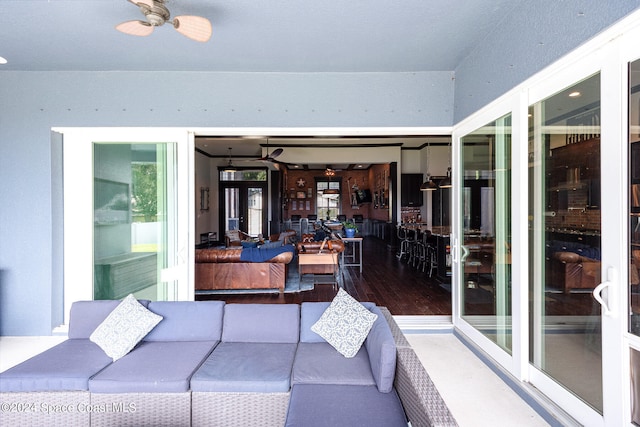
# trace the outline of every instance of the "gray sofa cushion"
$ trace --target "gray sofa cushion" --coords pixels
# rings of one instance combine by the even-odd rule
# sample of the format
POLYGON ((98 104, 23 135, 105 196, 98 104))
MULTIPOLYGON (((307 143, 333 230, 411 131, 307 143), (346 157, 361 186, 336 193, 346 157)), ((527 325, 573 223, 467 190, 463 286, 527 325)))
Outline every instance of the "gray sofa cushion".
POLYGON ((204 392, 289 392, 290 386, 291 372, 297 344, 289 343, 228 343, 224 342, 219 344, 203 364, 193 376, 191 382, 191 391, 204 392))
POLYGON ((322 337, 311 330, 311 326, 317 322, 329 306, 331 302, 305 302, 301 304, 300 338, 300 342, 313 343, 325 343, 326 341, 322 337))
POLYGON ((107 367, 89 381, 89 391, 99 393, 174 392, 188 392, 191 377, 218 342, 212 341, 205 341, 187 342, 183 341, 165 342, 155 342, 143 341, 136 349, 107 367))
POLYGON ((338 352, 328 343, 301 343, 298 346, 293 367, 292 384, 330 384, 353 385, 376 385, 371 369, 368 355, 364 345, 353 358, 346 358, 338 352))
MULTIPOLYGON (((94 301, 77 301, 73 303, 70 312, 68 339, 88 339, 94 331, 121 302, 120 300, 96 300, 94 301)), ((139 300, 137 301, 146 308, 149 304, 149 300, 139 300)))
MULTIPOLYGON (((378 388, 382 392, 388 392, 392 389, 395 376, 396 360, 396 348, 394 339, 388 324, 379 308, 369 301, 361 304, 378 316, 364 343, 369 359, 369 365, 378 388)), ((327 343, 324 339, 311 330, 311 326, 319 319, 330 303, 326 302, 310 302, 301 304, 300 343, 327 343)))
POLYGON ((300 323, 300 306, 296 304, 226 304, 223 323, 222 341, 231 342, 297 343, 299 339, 300 323))
POLYGON ((70 318, 68 335, 69 339, 88 339, 93 332, 120 303, 120 300, 98 300, 96 301, 78 301, 73 303, 70 310, 70 318))
POLYGON ((149 302, 149 310, 162 316, 163 320, 145 337, 143 341, 221 341, 222 321, 225 302, 221 301, 185 301, 181 302, 173 301, 149 302))
POLYGON ((371 307, 368 309, 379 316, 374 323, 364 343, 367 351, 372 372, 380 392, 391 392, 395 376, 396 364, 396 347, 394 339, 389 326, 384 316, 378 307, 371 307))
POLYGON ((0 392, 31 392, 35 391, 88 390, 88 382, 91 377, 113 362, 98 345, 86 339, 69 339, 11 368, 0 374, 0 392))
POLYGON ((380 393, 374 386, 318 385, 294 385, 291 394, 286 423, 286 427, 323 427, 346 426, 389 427, 407 427, 407 421, 402 405, 395 390, 389 393, 380 393))

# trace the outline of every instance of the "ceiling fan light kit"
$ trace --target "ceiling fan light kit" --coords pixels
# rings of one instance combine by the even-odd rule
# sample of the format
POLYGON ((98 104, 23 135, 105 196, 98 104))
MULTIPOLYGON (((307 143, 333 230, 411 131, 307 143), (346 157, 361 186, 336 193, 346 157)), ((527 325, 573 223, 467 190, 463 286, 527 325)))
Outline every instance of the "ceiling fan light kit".
POLYGON ((153 32, 154 28, 161 26, 167 22, 171 24, 179 33, 193 40, 200 42, 205 42, 209 40, 212 34, 212 27, 210 21, 204 17, 189 15, 184 15, 178 16, 171 20, 169 11, 165 5, 165 0, 127 0, 131 3, 137 6, 145 17, 147 21, 136 20, 123 22, 115 27, 117 30, 126 34, 137 36, 148 36, 153 32))

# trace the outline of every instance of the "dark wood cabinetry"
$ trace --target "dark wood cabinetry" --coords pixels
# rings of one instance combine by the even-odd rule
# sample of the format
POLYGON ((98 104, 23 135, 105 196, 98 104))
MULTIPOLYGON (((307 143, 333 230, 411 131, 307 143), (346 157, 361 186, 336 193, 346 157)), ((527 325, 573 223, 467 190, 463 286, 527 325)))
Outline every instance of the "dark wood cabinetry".
POLYGON ((550 168, 548 172, 548 185, 549 195, 547 203, 547 209, 554 212, 578 209, 599 209, 600 201, 600 138, 594 138, 589 140, 566 145, 551 150, 550 168))
POLYGON ((423 174, 401 174, 401 206, 405 207, 408 206, 422 206, 423 202, 423 195, 420 190, 423 180, 423 174))

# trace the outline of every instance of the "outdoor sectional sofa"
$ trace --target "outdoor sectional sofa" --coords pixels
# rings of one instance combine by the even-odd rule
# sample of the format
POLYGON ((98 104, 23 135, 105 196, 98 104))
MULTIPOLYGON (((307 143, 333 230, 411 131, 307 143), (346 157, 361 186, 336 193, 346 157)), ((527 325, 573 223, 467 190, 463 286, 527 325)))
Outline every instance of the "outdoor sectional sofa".
POLYGON ((68 340, 0 374, 0 425, 230 426, 395 426, 457 425, 429 377, 387 310, 370 303, 356 303, 375 319, 354 357, 345 357, 313 330, 337 302, 332 302, 292 304, 228 304, 218 301, 179 302, 140 302, 145 318, 161 316, 161 321, 147 333, 140 326, 141 341, 127 354, 109 357, 97 343, 100 333, 117 318, 119 327, 127 322, 116 315, 125 301, 86 301, 74 303, 71 311, 68 340))

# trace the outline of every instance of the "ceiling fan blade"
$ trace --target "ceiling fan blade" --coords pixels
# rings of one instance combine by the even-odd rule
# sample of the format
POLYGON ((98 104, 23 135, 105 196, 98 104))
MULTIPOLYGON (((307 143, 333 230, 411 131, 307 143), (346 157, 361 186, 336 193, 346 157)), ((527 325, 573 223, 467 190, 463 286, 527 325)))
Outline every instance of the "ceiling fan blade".
POLYGON ((153 0, 128 0, 128 1, 137 6, 140 7, 140 5, 145 5, 149 7, 150 9, 153 5, 153 0))
POLYGON ((209 40, 212 34, 212 27, 209 20, 200 16, 182 15, 174 18, 173 23, 174 27, 178 32, 191 39, 200 42, 205 42, 209 40))
POLYGON ((266 156, 256 159, 256 160, 265 161, 272 161, 283 153, 283 148, 277 148, 271 153, 266 155, 266 156))
POLYGON ((151 34, 155 27, 146 22, 138 20, 133 21, 127 21, 120 24, 115 27, 118 31, 124 32, 123 33, 135 36, 147 36, 151 34))
POLYGON ((284 151, 283 148, 276 148, 272 153, 267 155, 268 158, 270 158, 274 159, 281 155, 283 152, 284 151))

